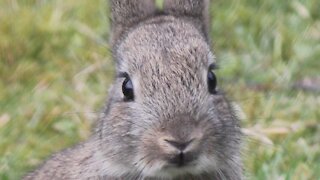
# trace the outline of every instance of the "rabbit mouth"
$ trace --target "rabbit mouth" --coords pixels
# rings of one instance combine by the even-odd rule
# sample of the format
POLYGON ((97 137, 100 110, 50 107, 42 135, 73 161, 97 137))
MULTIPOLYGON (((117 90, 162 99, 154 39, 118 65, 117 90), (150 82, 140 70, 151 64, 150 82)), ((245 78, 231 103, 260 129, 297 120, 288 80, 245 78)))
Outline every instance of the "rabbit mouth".
POLYGON ((170 168, 182 169, 186 167, 193 166, 196 164, 197 156, 198 153, 194 152, 189 152, 181 151, 179 152, 174 154, 170 154, 166 160, 169 163, 163 167, 165 168, 163 169, 170 168))
POLYGON ((199 156, 198 158, 190 162, 182 164, 171 163, 166 160, 167 161, 157 161, 151 165, 145 168, 143 174, 147 177, 167 179, 171 179, 177 177, 190 175, 191 176, 195 176, 203 174, 203 173, 214 172, 217 167, 214 159, 206 156, 199 156))
POLYGON ((178 167, 174 165, 173 166, 171 165, 166 166, 155 174, 157 176, 170 177, 174 177, 187 174, 197 174, 201 172, 194 172, 194 165, 190 164, 189 165, 179 166, 178 167))
POLYGON ((174 174, 172 175, 176 174, 176 175, 189 173, 193 171, 193 169, 196 165, 196 162, 189 162, 191 163, 181 165, 173 164, 168 164, 162 167, 161 171, 166 172, 168 174, 174 174))
POLYGON ((144 173, 146 177, 159 178, 164 178, 164 179, 177 177, 182 175, 191 174, 197 174, 201 172, 195 172, 194 165, 191 164, 191 163, 188 165, 181 166, 171 165, 166 165, 162 167, 159 167, 159 169, 154 169, 154 171, 144 172, 144 173))

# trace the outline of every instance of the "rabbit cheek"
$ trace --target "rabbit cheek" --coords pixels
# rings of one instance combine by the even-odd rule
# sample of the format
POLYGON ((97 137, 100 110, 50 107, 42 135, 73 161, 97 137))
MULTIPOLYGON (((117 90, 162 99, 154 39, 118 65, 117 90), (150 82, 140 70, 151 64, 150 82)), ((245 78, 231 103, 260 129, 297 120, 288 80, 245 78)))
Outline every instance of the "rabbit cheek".
POLYGON ((146 131, 148 132, 144 132, 144 134, 141 139, 141 143, 139 147, 138 148, 138 152, 136 157, 135 158, 133 163, 139 173, 140 172, 147 176, 153 176, 157 172, 164 166, 165 162, 165 161, 162 160, 164 155, 154 139, 157 135, 150 131, 146 131))

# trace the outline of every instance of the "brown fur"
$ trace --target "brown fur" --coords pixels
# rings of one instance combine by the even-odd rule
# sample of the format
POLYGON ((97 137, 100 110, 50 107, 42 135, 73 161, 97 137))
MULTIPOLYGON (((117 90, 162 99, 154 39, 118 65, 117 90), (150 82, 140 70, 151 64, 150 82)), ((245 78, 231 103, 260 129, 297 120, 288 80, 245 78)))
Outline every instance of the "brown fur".
POLYGON ((154 1, 150 0, 111 0, 112 20, 112 32, 111 43, 116 64, 116 71, 119 75, 124 72, 128 74, 133 82, 135 99, 131 102, 125 101, 121 90, 124 77, 117 77, 110 90, 107 104, 99 120, 96 132, 84 143, 56 154, 35 171, 24 178, 29 179, 222 179, 235 180, 242 179, 242 166, 240 158, 240 150, 241 136, 239 122, 235 116, 229 103, 222 93, 210 94, 208 90, 206 75, 210 64, 215 62, 214 56, 210 50, 208 34, 208 14, 209 0, 165 0, 163 13, 156 12, 154 1), (169 163, 174 154, 180 152, 171 145, 175 141, 189 143, 185 151, 185 157, 195 159, 187 167, 176 167, 169 163))

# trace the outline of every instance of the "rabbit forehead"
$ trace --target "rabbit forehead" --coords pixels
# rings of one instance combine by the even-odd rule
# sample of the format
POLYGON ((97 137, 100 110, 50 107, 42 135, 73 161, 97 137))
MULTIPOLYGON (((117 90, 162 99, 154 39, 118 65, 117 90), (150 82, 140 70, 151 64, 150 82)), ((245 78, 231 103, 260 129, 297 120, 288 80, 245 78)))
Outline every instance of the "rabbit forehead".
POLYGON ((164 19, 163 21, 152 22, 139 25, 128 33, 118 47, 116 53, 116 57, 118 68, 118 70, 130 73, 135 73, 141 71, 143 67, 167 66, 165 67, 174 66, 178 64, 187 64, 185 63, 193 64, 193 67, 198 68, 202 66, 206 68, 209 64, 215 61, 210 51, 210 48, 200 31, 191 24, 186 21, 180 21, 173 19, 168 20, 164 19))
MULTIPOLYGON (((148 100, 153 101, 151 104, 155 105, 155 102, 174 102, 173 106, 180 104, 192 108, 189 104, 196 104, 207 95, 206 76, 209 64, 214 62, 214 57, 210 51, 209 46, 202 35, 199 30, 187 22, 181 21, 166 21, 158 23, 153 23, 140 25, 130 32, 119 46, 116 57, 118 62, 118 71, 123 72, 127 72, 134 82, 136 99, 146 102, 146 98, 139 97, 153 97, 148 100)), ((168 104, 160 103, 159 106, 171 106, 168 104)))

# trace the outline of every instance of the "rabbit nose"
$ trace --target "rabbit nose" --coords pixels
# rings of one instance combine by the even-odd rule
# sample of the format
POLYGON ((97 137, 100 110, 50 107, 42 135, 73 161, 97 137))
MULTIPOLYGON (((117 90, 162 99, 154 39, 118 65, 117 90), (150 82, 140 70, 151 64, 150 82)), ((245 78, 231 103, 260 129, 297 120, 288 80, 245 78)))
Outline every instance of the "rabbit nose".
POLYGON ((164 141, 166 142, 170 145, 178 150, 182 151, 186 149, 188 145, 193 141, 191 140, 186 142, 171 140, 165 139, 164 141))
POLYGON ((183 166, 187 164, 196 159, 196 154, 195 152, 191 152, 189 147, 190 147, 193 140, 187 141, 180 141, 164 139, 164 140, 168 145, 177 150, 178 151, 171 152, 168 157, 168 162, 179 167, 183 166))

